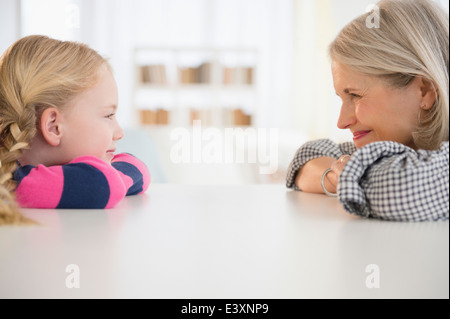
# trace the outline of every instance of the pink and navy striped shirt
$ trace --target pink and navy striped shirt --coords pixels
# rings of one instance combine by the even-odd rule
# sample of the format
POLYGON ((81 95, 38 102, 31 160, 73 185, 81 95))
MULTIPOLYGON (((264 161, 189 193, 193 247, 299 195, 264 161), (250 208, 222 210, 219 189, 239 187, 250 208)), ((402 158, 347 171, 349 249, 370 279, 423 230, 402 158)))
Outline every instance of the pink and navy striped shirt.
POLYGON ((21 207, 30 208, 76 208, 95 209, 112 208, 122 199, 126 196, 140 194, 146 191, 150 182, 150 176, 146 165, 130 154, 123 153, 115 155, 110 164, 98 158, 91 156, 78 157, 67 164, 48 167, 40 164, 36 167, 29 165, 19 167, 14 174, 14 179, 17 183, 16 194, 16 199, 21 207))

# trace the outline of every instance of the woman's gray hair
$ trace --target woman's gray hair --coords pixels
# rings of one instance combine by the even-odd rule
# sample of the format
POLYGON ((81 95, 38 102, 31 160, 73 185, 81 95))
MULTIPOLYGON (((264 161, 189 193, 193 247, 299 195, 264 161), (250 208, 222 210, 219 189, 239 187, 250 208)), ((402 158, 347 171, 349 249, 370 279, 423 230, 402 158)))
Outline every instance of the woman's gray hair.
POLYGON ((407 86, 415 77, 419 76, 431 82, 435 89, 437 97, 435 104, 427 111, 421 114, 421 123, 413 134, 414 142, 419 149, 437 149, 443 141, 449 141, 449 16, 440 6, 430 0, 381 0, 373 10, 355 19, 344 28, 330 46, 329 51, 332 60, 341 63, 362 74, 379 77, 385 80, 390 87, 401 88, 407 86), (376 18, 379 25, 367 25, 367 21, 375 14, 380 15, 376 18))

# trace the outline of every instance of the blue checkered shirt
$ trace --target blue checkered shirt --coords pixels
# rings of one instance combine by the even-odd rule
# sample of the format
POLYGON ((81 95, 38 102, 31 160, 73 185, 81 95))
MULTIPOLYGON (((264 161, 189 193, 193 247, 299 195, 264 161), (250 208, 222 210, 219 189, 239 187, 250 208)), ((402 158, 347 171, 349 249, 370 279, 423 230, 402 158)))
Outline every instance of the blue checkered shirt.
POLYGON ((340 202, 347 211, 364 217, 398 221, 436 221, 449 219, 449 142, 444 142, 438 150, 429 151, 423 150, 416 151, 404 145, 394 142, 377 142, 369 144, 357 150, 353 143, 345 143, 337 144, 327 139, 322 139, 306 143, 299 149, 289 167, 286 184, 288 188, 299 190, 295 183, 296 176, 300 169, 310 160, 320 157, 332 157, 336 159, 343 155, 347 154, 351 156, 340 176, 338 186, 338 194, 340 202))

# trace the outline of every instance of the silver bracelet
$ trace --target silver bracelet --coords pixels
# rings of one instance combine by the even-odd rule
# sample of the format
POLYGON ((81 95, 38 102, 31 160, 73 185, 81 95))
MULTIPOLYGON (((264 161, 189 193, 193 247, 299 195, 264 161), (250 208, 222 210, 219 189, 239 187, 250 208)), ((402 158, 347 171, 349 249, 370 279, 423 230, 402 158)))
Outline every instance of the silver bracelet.
POLYGON ((324 183, 325 176, 333 169, 329 168, 322 174, 321 183, 322 188, 326 195, 330 196, 331 197, 338 197, 338 194, 336 193, 332 193, 326 190, 324 183))

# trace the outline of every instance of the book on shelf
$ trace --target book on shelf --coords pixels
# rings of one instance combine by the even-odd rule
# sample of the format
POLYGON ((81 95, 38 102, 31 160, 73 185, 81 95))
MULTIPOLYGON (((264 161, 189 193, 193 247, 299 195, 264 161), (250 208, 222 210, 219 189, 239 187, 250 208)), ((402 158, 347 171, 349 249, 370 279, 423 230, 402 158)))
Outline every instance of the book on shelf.
POLYGON ((203 109, 190 109, 190 122, 191 126, 194 122, 195 121, 201 121, 202 125, 209 126, 210 126, 212 122, 211 121, 212 117, 211 110, 203 109))
POLYGON ((253 84, 253 78, 254 68, 248 67, 224 67, 223 70, 223 84, 226 85, 243 85, 241 84, 249 85, 253 84))
POLYGON ((179 83, 184 84, 207 84, 211 83, 211 77, 212 65, 208 62, 206 62, 197 67, 178 67, 179 73, 179 83))
MULTIPOLYGON (((208 84, 212 83, 212 63, 206 62, 196 67, 178 67, 178 82, 181 84, 208 84)), ((254 78, 254 67, 223 67, 222 71, 223 73, 223 85, 249 85, 253 84, 254 78)), ((141 77, 140 78, 141 82, 145 84, 150 84, 167 85, 167 79, 166 66, 164 65, 156 64, 154 65, 148 65, 140 66, 141 77)))
POLYGON ((168 125, 169 123, 169 111, 168 111, 164 109, 151 110, 147 109, 142 109, 144 110, 140 110, 140 114, 141 124, 146 125, 168 125))
POLYGON ((243 110, 239 109, 235 109, 232 111, 233 117, 232 115, 233 121, 233 125, 236 126, 251 126, 252 122, 252 118, 251 115, 246 114, 243 110))
POLYGON ((226 127, 231 126, 252 126, 252 116, 246 113, 240 108, 235 109, 227 108, 222 108, 217 110, 205 109, 190 109, 190 121, 191 125, 195 120, 200 120, 203 125, 208 126, 213 125, 217 125, 226 127), (219 112, 219 124, 215 119, 213 123, 213 112, 219 112))
POLYGON ((140 110, 140 120, 141 124, 146 125, 156 125, 156 111, 150 110, 140 110))
MULTIPOLYGON (((215 111, 220 113, 220 124, 215 120, 213 121, 213 110, 209 109, 189 109, 189 124, 192 125, 194 121, 201 121, 202 125, 209 126, 213 125, 228 126, 252 126, 252 115, 245 113, 242 109, 238 108, 236 109, 224 108, 215 111)), ((142 109, 140 112, 140 121, 142 125, 166 125, 170 124, 170 114, 168 110, 162 109, 151 110, 149 109, 142 109)))
POLYGON ((159 109, 157 112, 156 116, 157 124, 162 125, 168 125, 169 123, 169 111, 163 109, 159 109))
POLYGON ((167 80, 166 69, 164 65, 145 65, 147 66, 142 66, 140 67, 141 73, 141 82, 147 84, 154 84, 163 85, 167 84, 167 80))

